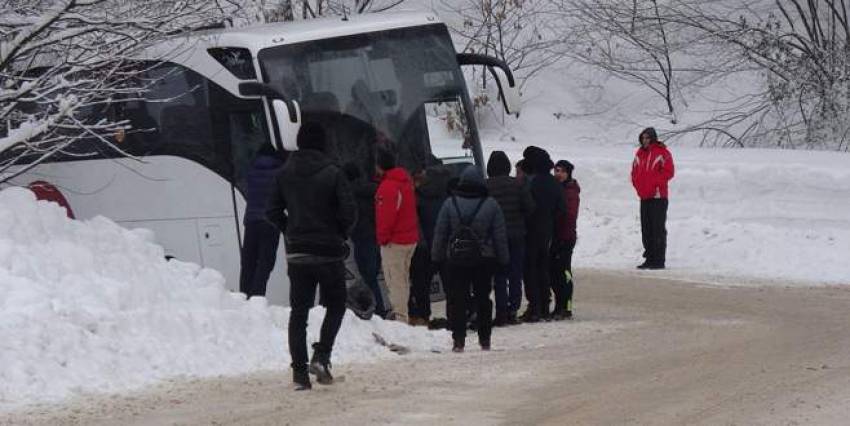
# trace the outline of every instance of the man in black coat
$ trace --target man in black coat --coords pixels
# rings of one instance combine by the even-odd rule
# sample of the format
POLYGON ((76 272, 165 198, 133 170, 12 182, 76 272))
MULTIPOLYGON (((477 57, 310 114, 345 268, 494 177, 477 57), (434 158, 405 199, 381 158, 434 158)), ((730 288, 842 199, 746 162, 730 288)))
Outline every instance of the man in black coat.
POLYGON ((293 378, 297 390, 311 389, 309 373, 316 374, 318 383, 331 384, 333 379, 330 373, 330 355, 346 309, 346 293, 344 260, 347 255, 346 239, 357 219, 357 207, 343 171, 323 152, 326 142, 325 132, 318 124, 304 123, 297 136, 298 150, 292 154, 276 178, 276 189, 272 192, 267 207, 267 217, 284 235, 290 283, 290 296, 289 347, 292 360, 293 378), (314 353, 308 368, 306 333, 308 313, 314 302, 317 284, 320 289, 322 302, 327 310, 321 329, 320 341, 313 344, 314 353))
POLYGON ((496 302, 496 318, 493 326, 500 326, 517 323, 517 314, 522 298, 522 280, 526 241, 526 222, 534 211, 534 202, 529 191, 521 181, 516 178, 509 176, 511 164, 506 154, 502 151, 493 151, 487 164, 488 178, 486 182, 489 193, 499 204, 503 212, 507 228, 510 256, 510 266, 507 271, 498 271, 494 278, 494 290, 496 302))
POLYGON ((535 208, 528 222, 526 242, 525 286, 528 309, 522 316, 524 322, 537 322, 549 315, 550 293, 550 246, 556 230, 556 218, 566 210, 563 192, 558 182, 550 173, 554 165, 548 153, 539 147, 531 146, 524 150, 523 154, 529 173, 525 180, 534 200, 535 208))

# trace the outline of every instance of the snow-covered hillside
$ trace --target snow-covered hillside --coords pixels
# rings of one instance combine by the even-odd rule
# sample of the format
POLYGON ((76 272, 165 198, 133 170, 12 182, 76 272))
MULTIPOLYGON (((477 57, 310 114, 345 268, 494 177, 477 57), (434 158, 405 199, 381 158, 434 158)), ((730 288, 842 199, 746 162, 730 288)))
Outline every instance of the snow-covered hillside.
MULTIPOLYGON (((0 408, 31 402, 61 399, 80 392, 119 392, 179 376, 210 376, 235 374, 266 369, 286 370, 290 362, 286 337, 288 309, 267 306, 263 298, 245 301, 243 295, 227 292, 219 272, 178 261, 165 261, 162 248, 152 242, 156 237, 146 230, 125 230, 103 216, 86 221, 67 220, 64 209, 54 203, 38 202, 27 189, 11 188, 0 191, 0 408)), ((366 361, 398 356, 375 342, 372 333, 377 332, 389 341, 410 346, 415 351, 424 352, 451 340, 446 334, 375 319, 363 322, 348 312, 335 347, 334 360, 339 362, 366 361)), ((311 311, 308 338, 316 341, 323 312, 321 307, 311 311)))

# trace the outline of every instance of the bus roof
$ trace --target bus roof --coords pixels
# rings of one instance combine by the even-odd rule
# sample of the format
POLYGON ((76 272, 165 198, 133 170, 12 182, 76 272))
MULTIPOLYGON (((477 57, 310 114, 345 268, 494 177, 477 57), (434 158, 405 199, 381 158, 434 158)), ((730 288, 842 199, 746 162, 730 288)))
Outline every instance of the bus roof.
POLYGON ((260 50, 268 47, 370 32, 440 23, 441 22, 434 13, 412 12, 394 12, 392 13, 376 13, 352 15, 345 19, 341 17, 332 17, 290 22, 281 22, 248 26, 240 28, 209 30, 188 35, 187 38, 204 40, 211 47, 235 47, 246 48, 255 54, 260 50))

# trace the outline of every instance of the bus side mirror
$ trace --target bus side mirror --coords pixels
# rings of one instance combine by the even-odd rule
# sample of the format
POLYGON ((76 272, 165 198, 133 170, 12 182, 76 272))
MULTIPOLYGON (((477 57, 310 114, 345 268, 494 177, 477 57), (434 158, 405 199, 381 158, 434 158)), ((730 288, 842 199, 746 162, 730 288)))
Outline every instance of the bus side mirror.
POLYGON ((506 112, 518 116, 521 108, 519 89, 514 78, 513 74, 508 66, 504 61, 490 56, 470 53, 460 53, 456 55, 457 61, 460 66, 469 65, 480 65, 484 66, 488 69, 498 85, 501 99, 506 112))
POLYGON ((287 102, 280 99, 273 99, 272 104, 273 110, 275 115, 275 119, 279 127, 281 141, 280 148, 289 151, 297 151, 297 137, 301 123, 301 118, 300 107, 296 101, 292 100, 287 102))
POLYGON ((502 68, 496 67, 488 66, 489 71, 490 71, 497 83, 504 108, 506 113, 516 115, 518 118, 521 108, 521 103, 519 90, 514 81, 508 77, 502 68))

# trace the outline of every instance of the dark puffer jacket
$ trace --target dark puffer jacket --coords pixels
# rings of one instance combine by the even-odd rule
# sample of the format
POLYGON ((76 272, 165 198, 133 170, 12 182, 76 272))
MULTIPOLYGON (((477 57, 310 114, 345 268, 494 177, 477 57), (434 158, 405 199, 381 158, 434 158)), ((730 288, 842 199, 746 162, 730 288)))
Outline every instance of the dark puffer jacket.
POLYGON ((350 183, 358 208, 358 220, 352 232, 352 237, 359 239, 367 239, 376 240, 375 235, 375 196, 378 186, 377 182, 369 180, 359 180, 350 183))
POLYGON ((489 195, 497 201, 503 213, 506 222, 508 238, 511 240, 524 238, 526 234, 526 222, 534 210, 534 202, 528 189, 517 179, 509 176, 511 165, 507 156, 501 151, 494 151, 491 155, 487 165, 487 169, 489 177, 486 182, 489 195))
POLYGON ((421 184, 416 188, 417 204, 417 210, 419 217, 419 221, 422 231, 423 242, 430 245, 433 238, 434 230, 439 212, 444 202, 448 196, 448 184, 451 177, 451 170, 446 167, 441 165, 429 167, 425 171, 425 177, 421 184))
POLYGON ((344 243, 357 219, 357 207, 345 175, 327 156, 320 151, 308 149, 293 152, 275 179, 276 186, 267 203, 267 218, 283 232, 288 257, 294 254, 303 254, 324 257, 344 257, 346 253, 344 243))
POLYGON ((243 223, 256 222, 265 220, 266 203, 274 187, 275 177, 283 163, 281 159, 270 153, 260 153, 253 161, 249 170, 246 175, 245 193, 246 203, 246 208, 243 220, 243 223))
POLYGON ((463 173, 457 187, 453 192, 453 196, 449 197, 444 203, 439 213, 434 233, 434 240, 432 246, 432 260, 437 263, 446 261, 449 238, 460 225, 460 218, 458 211, 467 221, 483 197, 484 201, 471 223, 471 227, 482 241, 482 256, 494 259, 503 265, 509 264, 510 259, 509 255, 507 233, 503 214, 496 200, 488 196, 483 177, 474 166, 470 166, 463 173), (453 201, 457 201, 457 209, 453 201))

